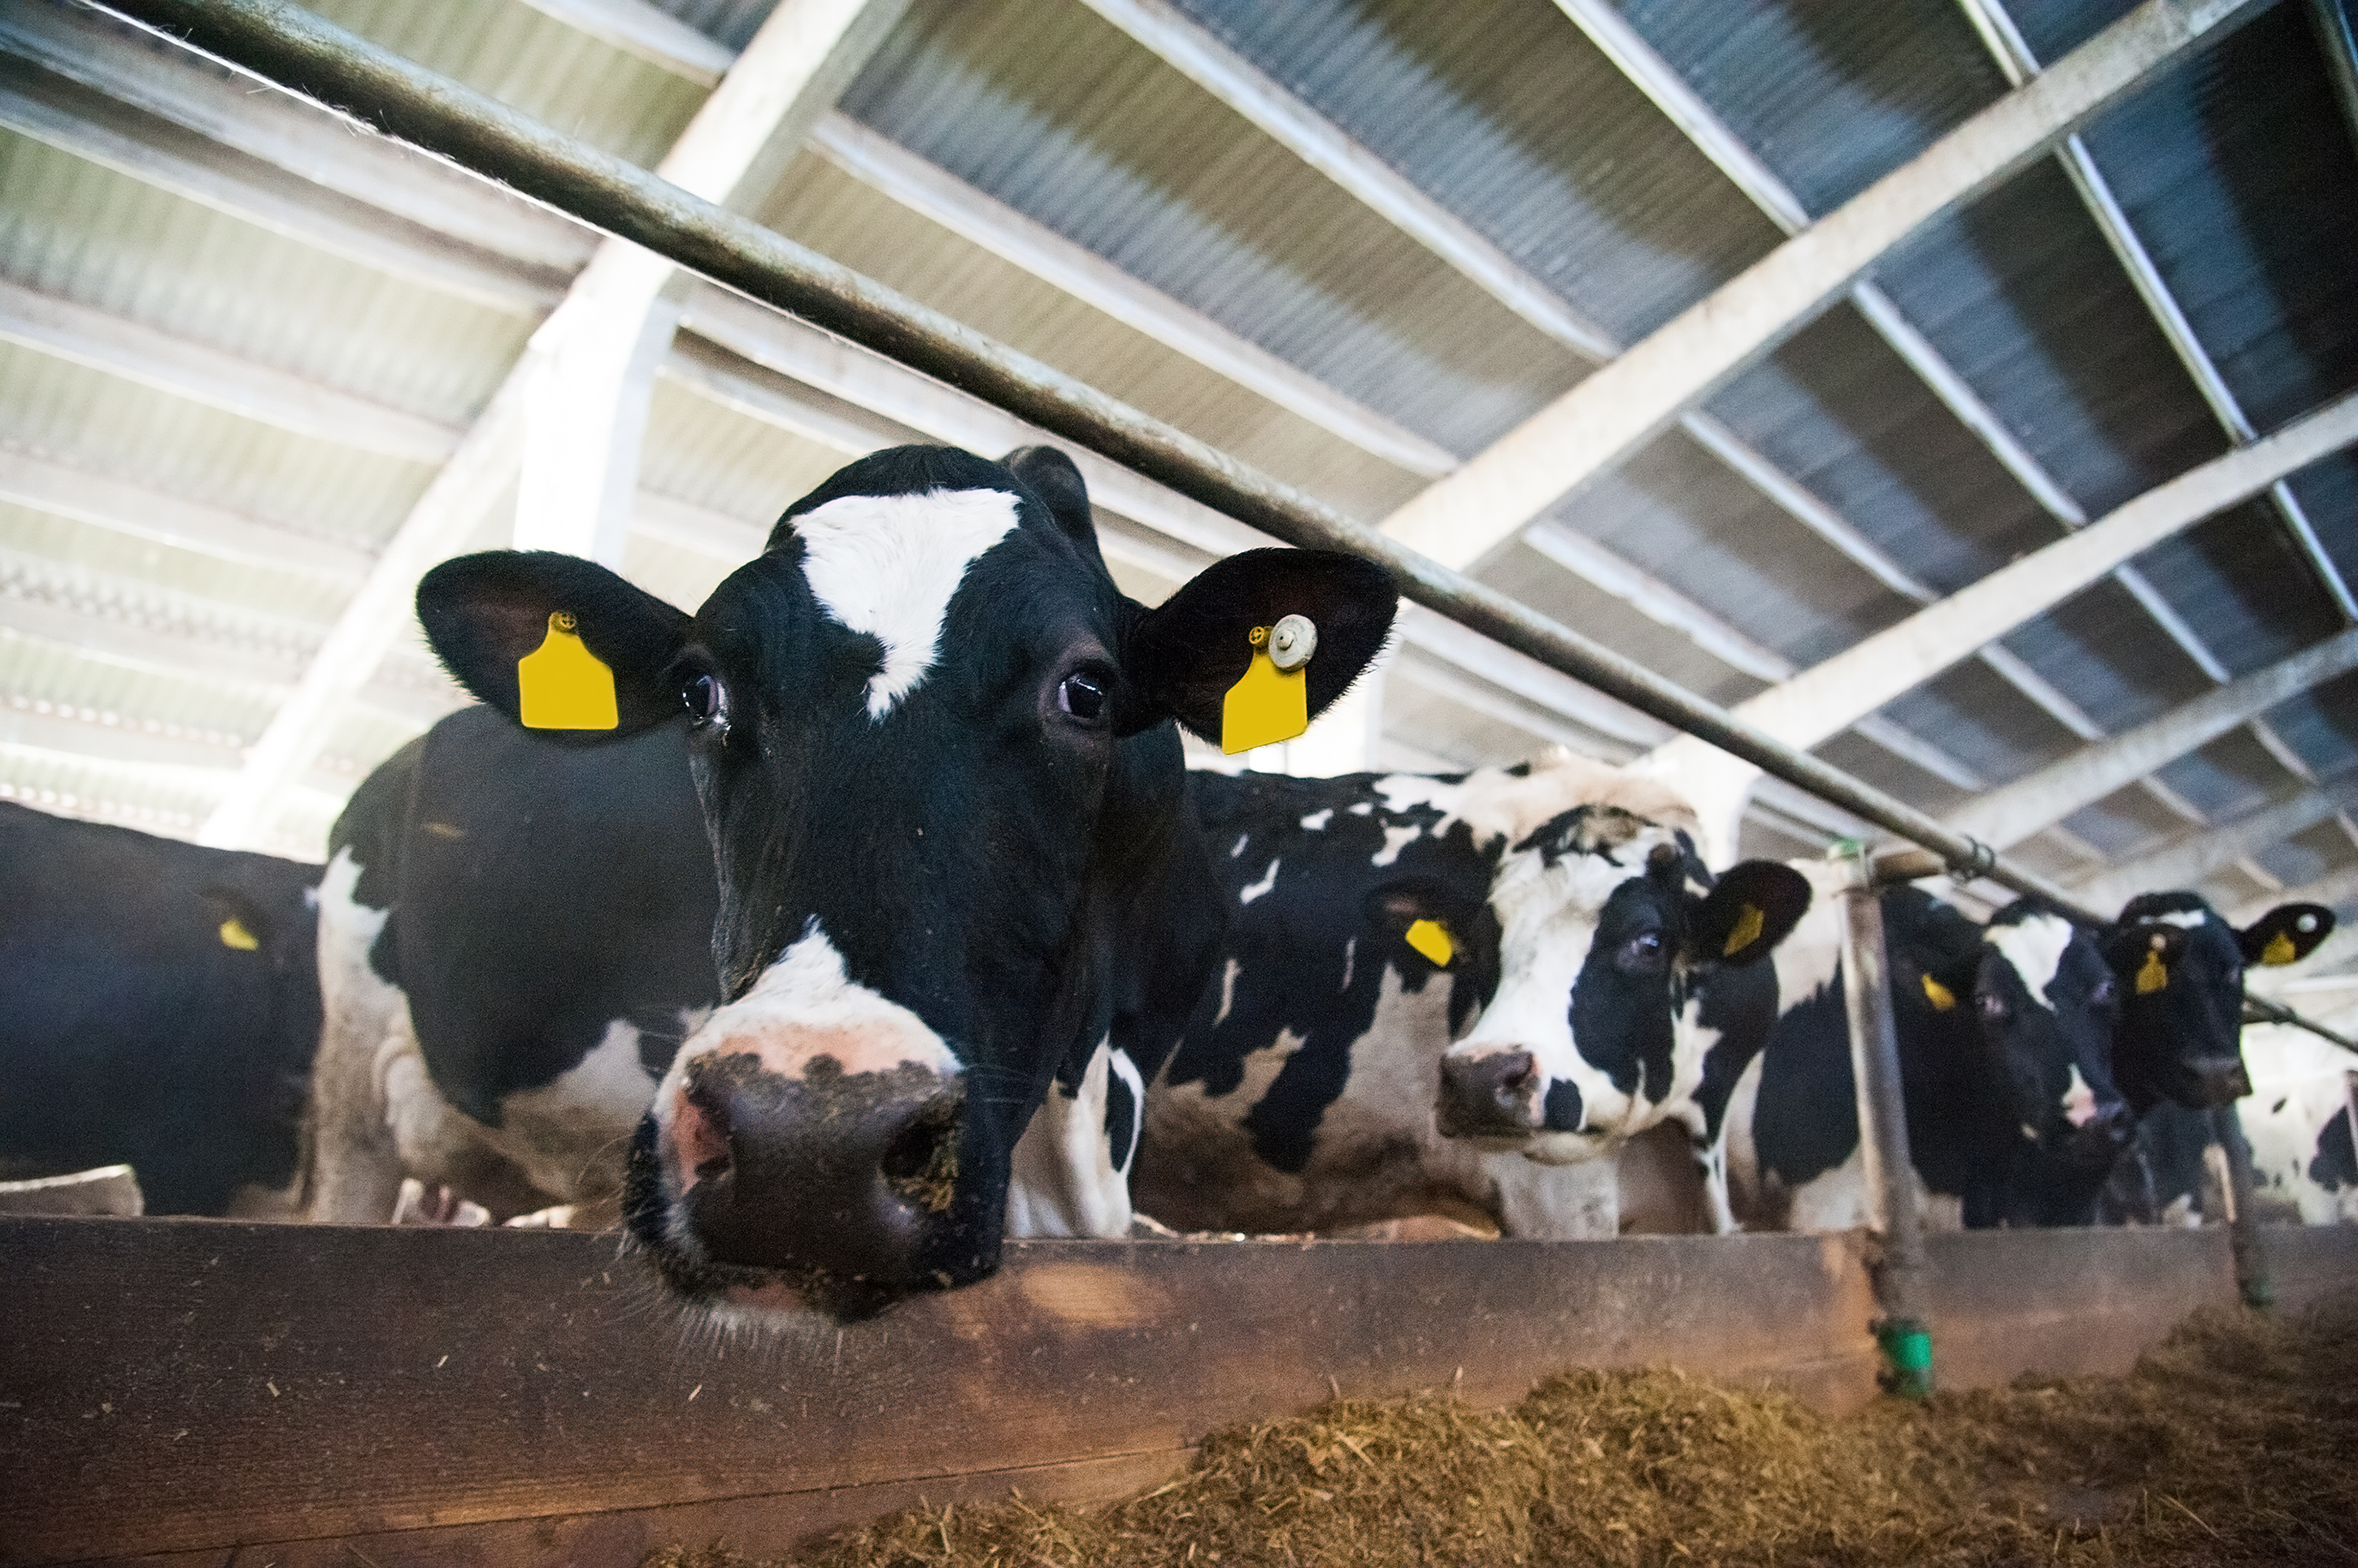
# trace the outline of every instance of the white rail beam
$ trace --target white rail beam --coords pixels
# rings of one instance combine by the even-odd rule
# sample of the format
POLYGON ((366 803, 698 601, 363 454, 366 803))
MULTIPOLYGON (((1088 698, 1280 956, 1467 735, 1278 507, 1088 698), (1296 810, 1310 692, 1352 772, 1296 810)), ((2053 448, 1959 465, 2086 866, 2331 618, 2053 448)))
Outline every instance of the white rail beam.
MULTIPOLYGON (((2206 463, 2125 503, 2105 518, 2014 563, 1738 707, 1735 713, 1789 744, 1811 747, 1984 647, 2022 622, 2072 596, 2139 553, 2358 439, 2358 395, 2352 395, 2262 440, 2206 463)), ((1672 742, 1705 750, 1699 741, 1672 742)))
POLYGON ((1915 158, 1784 244, 1396 512, 1385 525, 1394 535, 1451 566, 1468 567, 1585 481, 1615 466, 1739 371, 1817 315, 1888 251, 1935 217, 1993 187, 2189 49, 2197 40, 2243 8, 2247 0, 2150 0, 2045 74, 1984 111, 1915 158))
MULTIPOLYGON (((629 524, 654 378, 668 350, 678 318, 676 268, 638 246, 607 240, 535 339, 525 359, 534 377, 526 401, 514 540, 518 548, 561 550, 619 565, 629 524)), ((733 63, 655 170, 664 179, 706 200, 743 207, 755 202, 909 0, 784 0, 733 63)), ((619 27, 648 49, 652 38, 677 46, 686 28, 639 0, 550 0, 556 14, 609 30, 619 27)), ((707 60, 730 59, 718 45, 707 60)))
POLYGON ((821 118, 810 139, 811 149, 880 194, 1271 402, 1382 460, 1424 478, 1439 477, 1460 466, 1457 455, 1400 425, 1220 324, 838 112, 821 118))
POLYGON ((1981 797, 1946 817, 1947 825, 2002 851, 2164 766, 2299 693, 2358 667, 2358 630, 2350 630, 2194 699, 2110 740, 2093 745, 1981 797))
POLYGON ((1607 360, 1619 351, 1614 338, 1536 279, 1466 222, 1208 34, 1165 0, 1083 0, 1091 9, 1261 130, 1548 336, 1591 359, 1607 360))
POLYGON ((2082 902, 2100 911, 2112 909, 2141 892, 2190 887, 2213 871, 2275 845, 2326 819, 2358 800, 2358 787, 2345 782, 2320 791, 2308 792, 2261 809, 2223 826, 2186 837, 2078 883, 2072 890, 2082 902))

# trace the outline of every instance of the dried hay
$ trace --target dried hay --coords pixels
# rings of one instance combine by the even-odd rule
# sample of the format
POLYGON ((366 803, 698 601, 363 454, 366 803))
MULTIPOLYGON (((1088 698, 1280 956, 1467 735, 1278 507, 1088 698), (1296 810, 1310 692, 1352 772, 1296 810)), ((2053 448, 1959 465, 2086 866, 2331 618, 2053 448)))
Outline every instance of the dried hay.
MULTIPOLYGON (((1781 1394, 1730 1392, 1671 1371, 1569 1373, 1549 1380, 1511 1411, 1476 1411, 1437 1394, 1384 1402, 1343 1401, 1306 1417, 1215 1433, 1187 1474, 1150 1494, 1083 1508, 1024 1501, 908 1511, 790 1559, 806 1568, 935 1568, 1234 1563, 1334 1568, 1369 1564, 2204 1564, 2358 1562, 2358 1317, 2309 1315, 2286 1320, 2224 1313, 2199 1314, 2124 1379, 2038 1379, 1829 1421, 1781 1394)), ((653 1552, 644 1568, 752 1568, 752 1560, 719 1546, 653 1552)))

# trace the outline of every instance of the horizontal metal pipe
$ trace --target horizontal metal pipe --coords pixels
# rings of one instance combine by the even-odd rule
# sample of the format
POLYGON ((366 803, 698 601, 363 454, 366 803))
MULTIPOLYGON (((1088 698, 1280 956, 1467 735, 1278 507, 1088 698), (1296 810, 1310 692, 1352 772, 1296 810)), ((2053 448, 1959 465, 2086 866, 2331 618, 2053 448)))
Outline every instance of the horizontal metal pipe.
POLYGON ((1986 847, 1910 806, 1768 735, 1631 660, 1149 416, 803 246, 327 22, 287 0, 107 0, 108 8, 667 258, 671 262, 950 384, 1290 545, 1348 552, 1385 567, 1404 596, 1936 853, 1949 865, 2048 901, 2075 919, 2082 916, 2060 887, 1996 859, 1986 847))

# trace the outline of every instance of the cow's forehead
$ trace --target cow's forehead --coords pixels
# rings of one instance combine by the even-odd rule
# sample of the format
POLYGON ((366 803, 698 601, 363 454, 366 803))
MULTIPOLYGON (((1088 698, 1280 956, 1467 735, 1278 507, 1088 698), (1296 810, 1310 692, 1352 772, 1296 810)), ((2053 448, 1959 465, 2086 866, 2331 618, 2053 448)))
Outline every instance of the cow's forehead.
POLYGON ((1552 916, 1596 917, 1621 886, 1646 878, 1651 855, 1667 846, 1687 858, 1690 847, 1683 833, 1613 808, 1578 807, 1552 822, 1508 853, 1494 881, 1492 899, 1505 921, 1552 916), (1581 812, 1603 818, 1594 826, 1564 822, 1581 812), (1563 832, 1552 833, 1561 823, 1563 832))
POLYGON ((975 561, 1019 526, 1019 497, 1002 489, 971 489, 884 495, 840 496, 791 520, 792 534, 802 544, 801 571, 817 604, 828 617, 849 631, 873 636, 882 647, 882 665, 866 684, 867 708, 871 719, 882 719, 925 677, 937 657, 949 606, 975 561))
POLYGON ((2047 914, 2031 914, 2013 922, 1990 924, 1984 931, 1984 943, 1996 951, 2019 977, 2031 997, 2044 1001, 2076 934, 2072 925, 2061 917, 2047 914))

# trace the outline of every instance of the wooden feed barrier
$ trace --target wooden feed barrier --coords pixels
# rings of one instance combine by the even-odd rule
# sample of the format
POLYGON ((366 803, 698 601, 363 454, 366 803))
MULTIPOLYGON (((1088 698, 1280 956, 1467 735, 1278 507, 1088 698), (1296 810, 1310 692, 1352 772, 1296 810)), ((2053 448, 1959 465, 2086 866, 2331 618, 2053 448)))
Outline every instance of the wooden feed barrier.
MULTIPOLYGON (((1832 1411, 1875 1397, 1874 1305, 1858 1236, 1677 1237, 1596 1242, 1019 1242, 998 1278, 842 1329, 733 1336, 689 1327, 608 1238, 557 1232, 274 1226, 220 1221, 0 1218, 0 1563, 133 1559, 161 1564, 633 1564, 649 1545, 726 1536, 774 1544, 914 1504, 1024 1494, 1066 1499, 1119 1496, 1167 1479, 1216 1427, 1305 1411, 1329 1400, 1451 1387, 1473 1405, 1503 1406, 1562 1368, 1673 1364, 1734 1386, 1777 1385, 1832 1411)), ((1988 1231, 1927 1238, 1927 1301, 1941 1327, 1943 1387, 1986 1386, 2023 1373, 2119 1372, 2194 1307, 2235 1302, 2234 1268, 2219 1230, 1988 1231)), ((2280 1302, 2294 1308, 2358 1279, 2358 1230, 2285 1228, 2265 1233, 2280 1302)))

